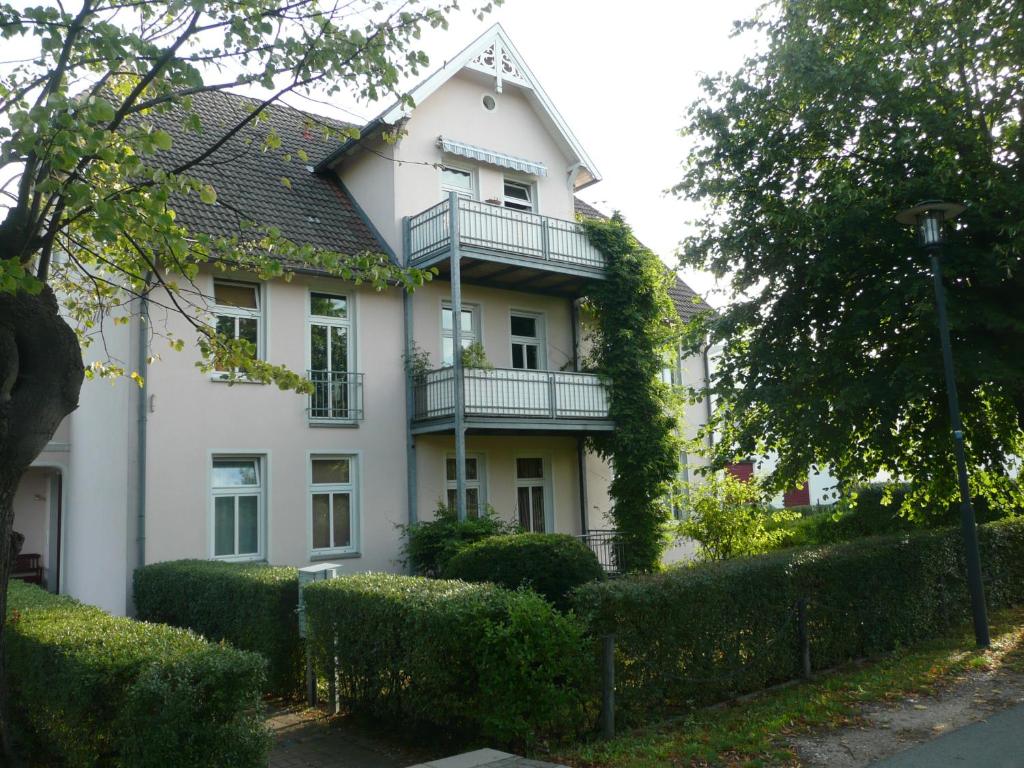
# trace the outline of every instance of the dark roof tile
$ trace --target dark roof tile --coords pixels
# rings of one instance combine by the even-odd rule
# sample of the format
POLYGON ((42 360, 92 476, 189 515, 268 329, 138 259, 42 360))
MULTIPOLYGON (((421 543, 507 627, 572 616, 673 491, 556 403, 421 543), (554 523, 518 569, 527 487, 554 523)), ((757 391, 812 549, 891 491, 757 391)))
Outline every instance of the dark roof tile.
MULTIPOLYGON (((267 108, 263 122, 251 123, 188 173, 214 186, 219 199, 216 205, 203 204, 196 195, 176 199, 173 203, 183 223, 192 228, 218 237, 240 234, 240 221, 250 220, 263 227, 276 227, 282 235, 295 243, 345 253, 385 250, 363 220, 354 204, 332 175, 315 175, 311 170, 321 159, 342 144, 338 138, 324 136, 322 125, 343 129, 347 124, 277 104, 267 108), (280 149, 263 151, 262 146, 271 129, 282 139, 280 149), (304 150, 309 159, 299 160, 298 150, 304 150)), ((183 110, 175 106, 169 113, 153 116, 153 122, 173 136, 172 150, 157 154, 157 160, 163 167, 200 155, 248 113, 259 102, 239 95, 215 92, 196 95, 193 104, 202 121, 203 133, 195 133, 182 129, 183 110)))

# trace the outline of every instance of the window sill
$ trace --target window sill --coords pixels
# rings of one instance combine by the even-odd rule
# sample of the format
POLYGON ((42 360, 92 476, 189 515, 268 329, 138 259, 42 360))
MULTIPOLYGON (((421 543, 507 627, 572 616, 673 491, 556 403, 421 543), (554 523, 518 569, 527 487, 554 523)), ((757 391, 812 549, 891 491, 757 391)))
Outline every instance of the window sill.
POLYGON ((212 382, 228 385, 265 385, 265 383, 245 378, 228 379, 219 374, 213 373, 215 374, 210 374, 209 379, 212 382))
POLYGON ((352 419, 348 420, 339 419, 335 420, 329 419, 317 419, 309 418, 307 421, 310 428, 331 428, 354 429, 359 427, 359 420, 352 419))
POLYGON ((357 559, 362 557, 361 552, 355 551, 349 551, 333 552, 325 550, 318 550, 309 555, 310 562, 325 561, 340 559, 357 559))
POLYGON ((263 555, 245 555, 241 556, 211 556, 209 560, 216 561, 234 563, 266 563, 268 559, 263 555))

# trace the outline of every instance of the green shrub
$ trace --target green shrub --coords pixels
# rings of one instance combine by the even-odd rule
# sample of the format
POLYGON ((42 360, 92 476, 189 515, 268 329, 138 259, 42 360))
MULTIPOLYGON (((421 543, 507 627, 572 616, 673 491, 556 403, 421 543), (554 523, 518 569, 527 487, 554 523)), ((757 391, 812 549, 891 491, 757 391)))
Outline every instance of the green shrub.
POLYGON ((696 540, 699 546, 698 555, 702 560, 718 560, 767 552, 783 544, 789 538, 784 524, 799 520, 799 514, 785 510, 773 510, 765 501, 763 490, 754 478, 744 481, 727 473, 708 477, 688 490, 688 516, 678 526, 679 535, 696 540))
POLYGON ((491 582, 509 589, 530 587, 562 609, 568 607, 568 595, 576 586, 604 578, 604 572, 592 550, 576 538, 565 534, 523 533, 489 538, 465 547, 450 559, 444 570, 445 577, 473 582, 491 582))
POLYGON ((296 569, 255 564, 242 564, 200 560, 183 560, 152 564, 137 570, 134 577, 134 598, 139 619, 191 629, 214 641, 224 640, 241 649, 259 652, 268 662, 267 691, 282 695, 291 695, 301 690, 303 675, 302 647, 299 639, 297 618, 298 584, 296 569))
MULTIPOLYGON (((584 585, 574 593, 574 607, 593 635, 616 634, 618 697, 627 711, 661 711, 719 700, 793 678, 800 670, 794 605, 800 597, 806 599, 812 663, 819 670, 854 658, 880 653, 934 635, 970 615, 959 529, 947 529, 871 538, 830 547, 779 552, 760 556, 675 568, 660 574, 584 585)), ((988 603, 991 608, 1024 601, 1024 519, 981 526, 980 537, 988 603)))
POLYGON ((310 640, 319 670, 326 669, 331 655, 337 652, 340 699, 347 707, 401 724, 427 724, 501 743, 525 743, 553 735, 570 736, 591 722, 595 655, 580 623, 559 613, 532 591, 513 592, 491 585, 383 574, 361 574, 313 584, 305 591, 310 640))
POLYGON ((448 561, 464 547, 489 537, 513 533, 519 530, 518 526, 500 519, 489 508, 483 516, 459 521, 455 509, 441 503, 436 510, 434 520, 414 523, 400 527, 405 538, 403 554, 414 575, 440 577, 448 561))
POLYGON ((189 631, 110 616, 101 610, 14 580, 10 585, 5 645, 13 726, 27 748, 70 767, 110 766, 138 768, 228 766, 243 768, 266 766, 270 743, 260 715, 260 691, 266 664, 258 655, 208 643, 189 631))

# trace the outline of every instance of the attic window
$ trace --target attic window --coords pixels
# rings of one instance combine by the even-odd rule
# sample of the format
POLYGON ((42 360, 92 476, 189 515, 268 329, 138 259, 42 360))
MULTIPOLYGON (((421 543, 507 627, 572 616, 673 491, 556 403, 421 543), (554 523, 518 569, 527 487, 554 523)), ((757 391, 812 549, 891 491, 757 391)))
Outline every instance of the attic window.
POLYGON ((504 207, 528 212, 532 212, 534 209, 532 197, 532 185, 526 183, 518 182, 506 179, 504 182, 504 207))
POLYGON ((482 98, 482 104, 484 108, 488 111, 493 111, 496 107, 496 101, 494 97, 490 94, 485 94, 482 98))

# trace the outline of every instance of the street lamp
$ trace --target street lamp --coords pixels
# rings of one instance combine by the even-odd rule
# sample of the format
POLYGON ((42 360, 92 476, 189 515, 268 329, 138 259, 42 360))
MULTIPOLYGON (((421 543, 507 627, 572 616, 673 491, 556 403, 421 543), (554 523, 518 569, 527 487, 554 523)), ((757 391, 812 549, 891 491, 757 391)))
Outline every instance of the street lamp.
POLYGON ((940 259, 944 241, 943 223, 954 219, 966 209, 961 204, 936 201, 926 201, 897 215, 897 222, 916 227, 920 244, 930 257, 944 366, 948 403, 952 428, 955 459, 957 464, 962 529, 966 556, 968 586, 971 600, 975 636, 978 647, 988 647, 990 643, 989 631, 981 573, 975 516, 969 489, 964 444, 964 436, 954 372, 940 259))

